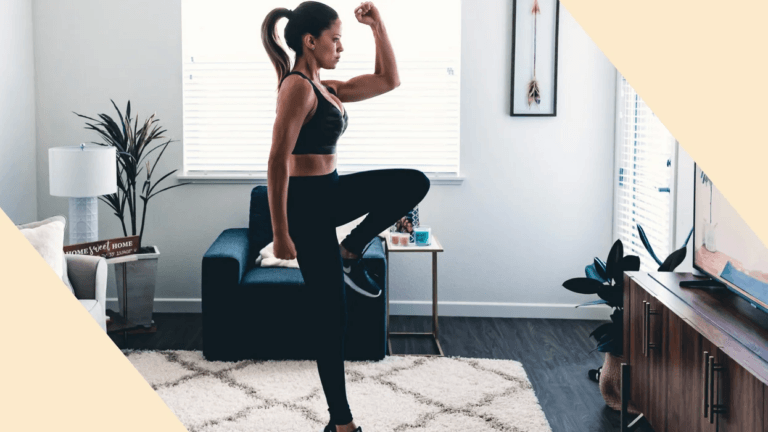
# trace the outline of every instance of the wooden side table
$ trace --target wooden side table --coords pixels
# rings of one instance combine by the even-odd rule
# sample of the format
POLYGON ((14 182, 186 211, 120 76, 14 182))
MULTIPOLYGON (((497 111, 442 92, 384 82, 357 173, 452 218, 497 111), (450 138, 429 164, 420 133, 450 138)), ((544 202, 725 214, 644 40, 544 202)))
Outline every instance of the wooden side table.
POLYGON ((445 251, 433 233, 431 246, 418 246, 414 245, 404 246, 396 245, 392 244, 390 234, 385 235, 385 251, 387 263, 387 281, 386 285, 387 307, 387 341, 390 355, 407 356, 444 356, 438 337, 438 311, 437 306, 438 302, 437 281, 437 253, 445 251), (390 299, 389 294, 390 267, 389 252, 431 252, 432 256, 432 332, 389 332, 389 303, 390 299), (431 337, 434 341, 437 347, 439 354, 393 354, 391 343, 390 336, 401 336, 399 335, 418 336, 424 336, 431 337))

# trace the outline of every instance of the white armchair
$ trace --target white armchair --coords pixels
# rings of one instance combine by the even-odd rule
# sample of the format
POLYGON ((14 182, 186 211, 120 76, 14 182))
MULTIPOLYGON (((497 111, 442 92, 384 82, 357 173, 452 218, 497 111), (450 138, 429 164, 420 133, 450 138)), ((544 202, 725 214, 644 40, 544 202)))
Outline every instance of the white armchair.
POLYGON ((106 297, 108 266, 105 258, 98 256, 64 254, 62 249, 66 219, 63 215, 57 215, 41 221, 33 222, 17 226, 46 261, 51 266, 67 287, 93 317, 106 333, 106 297))
POLYGON ((76 296, 80 302, 99 324, 105 332, 107 331, 106 322, 106 298, 108 266, 105 258, 96 256, 80 255, 65 255, 67 267, 68 276, 76 296))

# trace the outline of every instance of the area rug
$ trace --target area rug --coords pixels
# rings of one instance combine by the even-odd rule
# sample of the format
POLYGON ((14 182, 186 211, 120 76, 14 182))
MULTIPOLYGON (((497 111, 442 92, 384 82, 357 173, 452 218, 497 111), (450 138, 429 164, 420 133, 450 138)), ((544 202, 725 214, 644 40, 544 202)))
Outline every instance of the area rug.
MULTIPOLYGON (((552 432, 521 364, 517 361, 452 357, 436 357, 388 356, 380 361, 345 361, 347 396, 355 423, 366 432, 508 432, 552 432)), ((300 361, 246 360, 238 362, 205 361, 201 351, 152 351, 124 349, 123 353, 190 432, 244 432, 248 431, 293 432, 320 432, 330 418, 315 361, 300 361)))

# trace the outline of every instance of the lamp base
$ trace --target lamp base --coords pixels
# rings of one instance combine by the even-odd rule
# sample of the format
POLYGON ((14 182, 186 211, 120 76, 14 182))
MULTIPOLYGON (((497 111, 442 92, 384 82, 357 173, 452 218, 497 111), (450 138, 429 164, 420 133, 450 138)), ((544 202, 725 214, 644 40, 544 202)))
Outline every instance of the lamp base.
POLYGON ((76 197, 69 197, 69 245, 83 243, 93 242, 98 240, 98 201, 97 197, 88 197, 84 198, 76 197))

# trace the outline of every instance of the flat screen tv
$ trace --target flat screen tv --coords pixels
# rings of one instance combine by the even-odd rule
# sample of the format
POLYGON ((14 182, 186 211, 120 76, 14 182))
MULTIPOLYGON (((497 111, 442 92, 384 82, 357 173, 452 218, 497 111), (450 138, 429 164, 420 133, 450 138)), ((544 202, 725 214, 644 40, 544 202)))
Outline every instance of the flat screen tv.
MULTIPOLYGON (((768 248, 744 221, 697 164, 695 164, 694 208, 693 261, 694 268, 715 280, 713 285, 726 287, 746 300, 756 308, 768 312, 768 248)), ((708 286, 707 281, 697 281, 693 283, 680 286, 708 286)))

